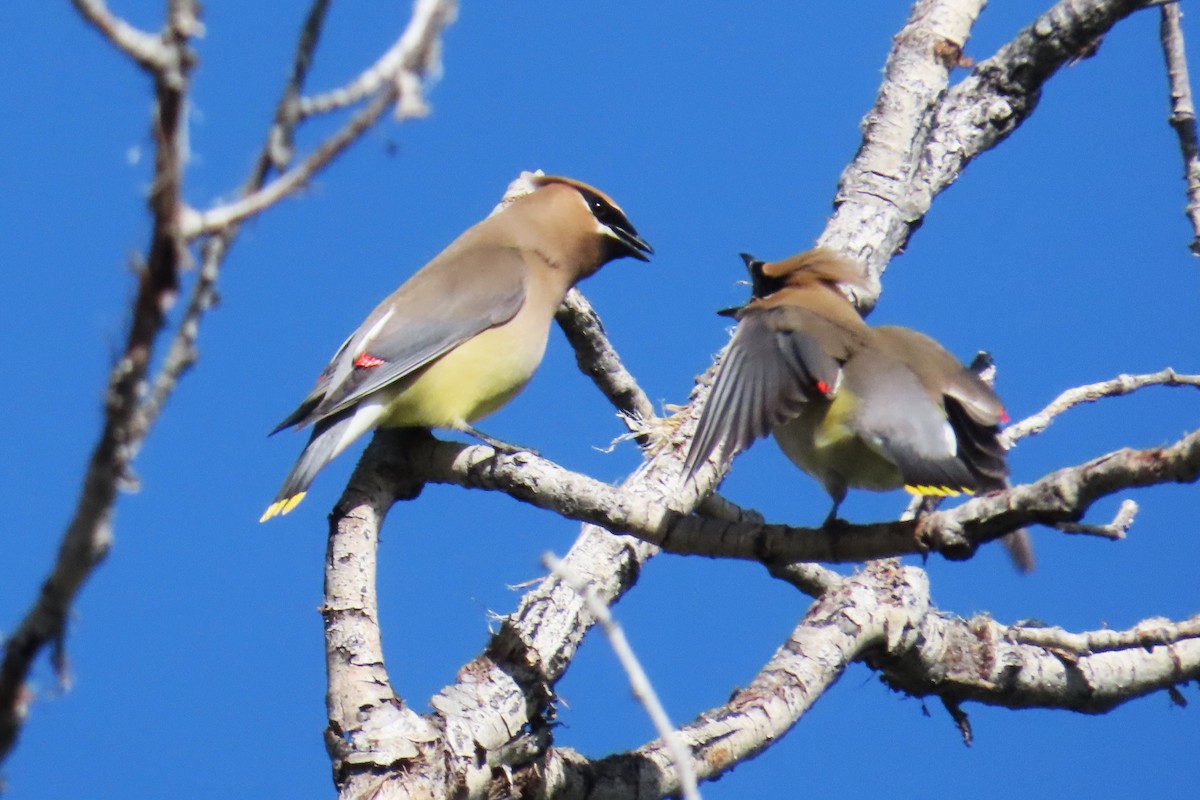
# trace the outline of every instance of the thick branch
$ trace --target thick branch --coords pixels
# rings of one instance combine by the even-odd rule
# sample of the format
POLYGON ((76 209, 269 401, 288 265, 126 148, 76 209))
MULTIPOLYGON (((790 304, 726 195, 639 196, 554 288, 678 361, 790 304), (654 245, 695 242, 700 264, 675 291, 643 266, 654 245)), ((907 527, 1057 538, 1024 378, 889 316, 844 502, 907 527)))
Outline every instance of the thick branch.
POLYGON ((802 561, 850 562, 932 551, 958 561, 971 556, 979 546, 1025 525, 1078 521, 1096 500, 1124 489, 1170 482, 1191 483, 1200 478, 1200 434, 1197 430, 1169 447, 1116 451, 1077 466, 1062 469, 1035 482, 972 499, 956 507, 928 514, 917 520, 817 529, 753 522, 738 522, 684 514, 670 509, 670 484, 643 489, 636 484, 614 487, 570 471, 528 453, 499 454, 484 445, 468 446, 430 440, 408 448, 404 456, 412 460, 414 471, 431 481, 502 491, 522 501, 617 533, 630 534, 672 553, 760 561, 771 565, 802 561))
POLYGON ((920 631, 919 646, 900 655, 873 659, 872 665, 882 670, 884 680, 895 689, 917 697, 935 695, 953 702, 968 700, 1009 708, 1043 708, 1066 709, 1086 713, 1102 713, 1131 700, 1200 677, 1200 639, 1196 638, 1195 619, 1172 626, 1163 622, 1160 639, 1171 643, 1154 645, 1155 631, 1138 628, 1122 633, 1098 631, 1087 634, 1068 635, 1056 629, 1040 630, 1002 625, 985 616, 967 620, 945 613, 930 613, 920 631), (1020 643, 1023 638, 1044 641, 1047 646, 1020 643), (1092 644, 1101 645, 1095 653, 1088 652, 1092 644), (1190 629, 1191 638, 1184 638, 1183 629, 1190 629))
MULTIPOLYGON (((928 576, 921 570, 886 561, 871 564, 864 573, 846 580, 817 600, 781 647, 746 687, 735 691, 727 703, 703 713, 678 732, 690 749, 697 776, 710 781, 757 755, 783 736, 839 678, 851 662, 870 649, 901 650, 913 647, 920 620, 929 612, 928 576)), ((631 752, 590 763, 569 750, 552 750, 536 772, 545 776, 544 792, 550 796, 566 787, 590 787, 582 797, 657 798, 679 792, 664 744, 659 739, 631 752)))
POLYGON ((858 258, 865 268, 872 288, 866 295, 854 298, 860 309, 870 310, 879 295, 879 279, 892 255, 900 250, 926 213, 934 196, 914 188, 914 177, 920 165, 931 130, 934 111, 947 86, 950 67, 938 54, 948 45, 961 51, 986 0, 924 0, 915 3, 905 26, 896 34, 884 71, 885 76, 872 109, 863 119, 863 140, 858 153, 842 173, 834 200, 834 213, 817 243, 858 258))
POLYGON ((379 529, 394 500, 416 498, 424 482, 373 460, 380 448, 372 448, 364 456, 331 517, 325 572, 325 601, 322 612, 325 621, 328 692, 326 696, 329 723, 326 732, 326 746, 333 760, 334 779, 343 796, 364 797, 379 778, 374 772, 417 755, 422 744, 435 738, 435 732, 393 692, 384 660, 380 635, 375 578, 379 529))
POLYGON ((969 76, 946 92, 933 118, 933 125, 911 188, 914 196, 932 199, 955 182, 970 161, 1003 141, 1032 114, 1040 98, 1042 87, 1060 68, 1090 48, 1124 17, 1151 4, 1148 0, 1061 0, 985 61, 978 64, 969 76))
MULTIPOLYGON (((864 140, 857 155, 842 174, 834 203, 835 211, 817 243, 859 258, 875 285, 892 255, 901 250, 927 213, 935 197, 959 177, 969 161, 1003 141, 1034 111, 1043 86, 1062 66, 1108 32, 1120 19, 1150 4, 1149 0, 1061 0, 989 59, 977 65, 968 77, 948 90, 946 49, 962 49, 983 2, 917 2, 907 23, 895 39, 876 104, 864 120, 864 140)), ((855 300, 861 309, 868 310, 877 299, 877 290, 855 300)))

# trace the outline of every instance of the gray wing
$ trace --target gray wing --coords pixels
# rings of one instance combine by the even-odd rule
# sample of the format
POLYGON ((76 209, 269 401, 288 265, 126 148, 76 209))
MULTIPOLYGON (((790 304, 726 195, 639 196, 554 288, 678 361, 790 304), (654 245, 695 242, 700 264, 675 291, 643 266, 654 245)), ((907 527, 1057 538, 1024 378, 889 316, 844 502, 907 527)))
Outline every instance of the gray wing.
POLYGON ((699 421, 685 461, 685 475, 689 477, 718 449, 726 460, 795 415, 811 397, 829 397, 836 391, 841 372, 838 348, 830 346, 832 323, 816 314, 798 306, 744 310, 699 421))
POLYGON ((904 363, 878 351, 866 351, 846 365, 845 387, 859 399, 848 426, 873 449, 899 469, 904 484, 908 486, 971 491, 993 488, 997 480, 1003 481, 1008 472, 996 436, 998 428, 978 425, 954 398, 930 394, 914 372, 904 363))
POLYGON ((272 433, 293 426, 301 427, 345 410, 367 396, 404 377, 481 332, 512 319, 525 302, 528 267, 519 249, 499 246, 475 246, 463 251, 445 250, 374 309, 358 329, 340 347, 322 373, 312 393, 272 433))

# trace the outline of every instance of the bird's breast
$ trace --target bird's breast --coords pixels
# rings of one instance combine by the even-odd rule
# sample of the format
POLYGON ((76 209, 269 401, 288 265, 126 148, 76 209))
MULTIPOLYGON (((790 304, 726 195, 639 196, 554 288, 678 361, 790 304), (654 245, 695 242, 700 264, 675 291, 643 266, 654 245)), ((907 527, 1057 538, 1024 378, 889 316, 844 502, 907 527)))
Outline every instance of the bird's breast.
POLYGON ((382 425, 393 427, 409 426, 458 428, 471 424, 502 407, 525 386, 542 359, 548 339, 550 315, 526 313, 530 309, 524 308, 512 320, 482 332, 456 347, 401 383, 394 399, 390 402, 382 425))
POLYGON ((791 461, 821 482, 833 494, 835 487, 855 487, 880 491, 898 488, 904 484, 899 469, 869 445, 852 427, 857 402, 849 392, 841 391, 832 401, 816 400, 807 402, 800 415, 774 429, 775 440, 791 461))

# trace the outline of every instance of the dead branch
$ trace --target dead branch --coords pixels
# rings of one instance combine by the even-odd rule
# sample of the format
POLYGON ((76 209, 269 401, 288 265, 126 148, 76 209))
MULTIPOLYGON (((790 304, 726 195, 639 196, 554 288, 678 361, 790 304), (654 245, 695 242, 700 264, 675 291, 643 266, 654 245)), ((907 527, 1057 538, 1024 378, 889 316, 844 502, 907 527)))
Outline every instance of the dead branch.
POLYGON ((1162 4, 1160 11, 1161 17, 1160 34, 1171 95, 1171 113, 1168 120, 1178 135, 1183 163, 1187 202, 1186 213, 1193 227, 1193 239, 1189 246, 1193 254, 1200 255, 1200 143, 1197 139, 1196 118, 1187 62, 1186 47, 1181 26, 1182 10, 1177 2, 1162 4))

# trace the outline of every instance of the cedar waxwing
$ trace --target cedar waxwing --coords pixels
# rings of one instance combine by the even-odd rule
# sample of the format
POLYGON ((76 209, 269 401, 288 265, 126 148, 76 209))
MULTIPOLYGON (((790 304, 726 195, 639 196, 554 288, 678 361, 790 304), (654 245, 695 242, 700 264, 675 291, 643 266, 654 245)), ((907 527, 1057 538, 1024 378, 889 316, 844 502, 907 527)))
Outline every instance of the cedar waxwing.
MULTIPOLYGON (((788 459, 820 481, 834 502, 824 524, 832 524, 849 486, 883 491, 903 487, 915 494, 942 496, 1005 489, 1008 470, 998 432, 1007 415, 993 390, 930 337, 910 329, 891 326, 869 327, 836 285, 866 289, 857 265, 828 249, 816 249, 770 264, 742 254, 753 281, 752 299, 745 307, 724 312, 739 320, 727 354, 714 382, 684 464, 688 477, 715 452, 728 459, 756 439, 772 432, 788 459)), ((1026 572, 1033 567, 1032 552, 1022 533, 1005 541, 1017 566, 1026 572)))
POLYGON ((601 191, 572 179, 525 172, 514 182, 492 214, 466 231, 374 309, 337 352, 321 374, 314 390, 274 431, 313 424, 312 436, 261 521, 291 511, 300 501, 317 473, 361 434, 375 427, 440 427, 466 431, 493 444, 501 444, 475 431, 470 424, 501 407, 524 387, 543 357, 551 322, 568 289, 612 260, 627 255, 646 262, 653 251, 615 203, 601 191))

